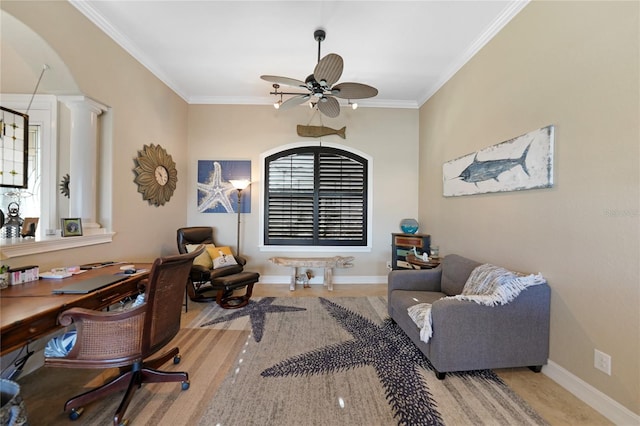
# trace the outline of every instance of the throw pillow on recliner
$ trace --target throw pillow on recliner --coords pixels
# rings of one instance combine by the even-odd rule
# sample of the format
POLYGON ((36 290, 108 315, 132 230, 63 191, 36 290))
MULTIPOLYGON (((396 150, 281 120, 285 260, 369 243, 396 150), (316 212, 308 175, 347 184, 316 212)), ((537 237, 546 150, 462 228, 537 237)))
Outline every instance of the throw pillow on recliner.
MULTIPOLYGON (((215 248, 215 244, 206 244, 205 247, 206 250, 204 251, 194 259, 193 264, 194 265, 202 266, 206 269, 212 269, 213 266, 211 252, 215 248)), ((185 246, 188 253, 195 251, 201 244, 187 244, 185 246)))
POLYGON ((213 259, 213 269, 218 269, 224 267, 233 265, 237 265, 237 261, 234 257, 230 247, 217 247, 212 250, 211 256, 213 259))

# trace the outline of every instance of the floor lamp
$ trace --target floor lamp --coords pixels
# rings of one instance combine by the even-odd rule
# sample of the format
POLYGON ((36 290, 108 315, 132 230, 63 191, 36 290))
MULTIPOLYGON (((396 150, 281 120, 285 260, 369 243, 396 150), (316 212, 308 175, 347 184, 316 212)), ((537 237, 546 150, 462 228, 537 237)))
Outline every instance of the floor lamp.
POLYGON ((237 191, 238 202, 237 205, 237 243, 236 247, 237 255, 240 256, 240 227, 241 205, 241 196, 242 190, 246 189, 251 183, 249 180, 244 179, 242 180, 231 180, 229 181, 234 187, 237 191))

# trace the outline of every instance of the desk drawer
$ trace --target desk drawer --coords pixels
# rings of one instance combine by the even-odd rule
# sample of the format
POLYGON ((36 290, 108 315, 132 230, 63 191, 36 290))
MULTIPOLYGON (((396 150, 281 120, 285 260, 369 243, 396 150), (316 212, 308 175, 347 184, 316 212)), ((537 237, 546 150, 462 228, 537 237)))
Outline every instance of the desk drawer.
POLYGON ((57 321, 57 313, 53 312, 48 313, 34 317, 31 320, 16 324, 2 335, 1 342, 3 353, 15 349, 22 347, 26 343, 32 342, 54 331, 58 328, 57 321))

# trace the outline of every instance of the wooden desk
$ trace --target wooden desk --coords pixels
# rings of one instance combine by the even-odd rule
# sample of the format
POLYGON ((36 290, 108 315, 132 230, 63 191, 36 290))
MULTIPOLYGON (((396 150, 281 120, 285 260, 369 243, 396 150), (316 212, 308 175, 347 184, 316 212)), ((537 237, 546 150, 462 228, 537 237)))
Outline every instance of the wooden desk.
MULTIPOLYGON (((92 270, 64 279, 44 279, 13 286, 0 290, 0 355, 10 352, 47 335, 62 327, 57 322, 58 315, 63 311, 72 307, 79 307, 97 310, 101 310, 127 297, 138 293, 137 284, 143 279, 148 277, 148 272, 136 275, 129 278, 88 294, 64 295, 52 295, 52 290, 89 278, 101 275, 118 273, 120 265, 116 265, 92 270)), ((136 264, 137 269, 150 268, 150 264, 136 264)))

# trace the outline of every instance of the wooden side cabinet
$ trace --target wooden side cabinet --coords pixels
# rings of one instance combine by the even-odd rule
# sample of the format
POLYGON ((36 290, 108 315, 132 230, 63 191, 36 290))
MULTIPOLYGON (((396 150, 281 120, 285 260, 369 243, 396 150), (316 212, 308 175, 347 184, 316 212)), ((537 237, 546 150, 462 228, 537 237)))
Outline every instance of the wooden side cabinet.
POLYGON ((392 233, 392 257, 391 266, 393 270, 400 269, 414 269, 406 260, 407 253, 412 253, 414 246, 419 255, 425 252, 430 256, 430 235, 426 234, 416 234, 392 233))

